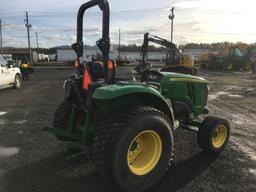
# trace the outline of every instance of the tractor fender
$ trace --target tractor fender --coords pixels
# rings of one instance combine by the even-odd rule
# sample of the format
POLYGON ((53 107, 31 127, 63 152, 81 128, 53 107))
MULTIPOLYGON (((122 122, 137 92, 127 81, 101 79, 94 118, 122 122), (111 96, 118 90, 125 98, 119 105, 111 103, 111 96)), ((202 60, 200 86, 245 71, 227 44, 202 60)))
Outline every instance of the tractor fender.
POLYGON ((92 97, 97 109, 99 109, 104 113, 108 113, 114 110, 125 106, 140 105, 144 105, 151 106, 163 112, 169 119, 173 124, 174 120, 173 110, 171 102, 167 98, 166 100, 162 94, 157 90, 147 85, 143 84, 134 84, 128 83, 126 84, 116 84, 103 86, 96 89, 92 97))

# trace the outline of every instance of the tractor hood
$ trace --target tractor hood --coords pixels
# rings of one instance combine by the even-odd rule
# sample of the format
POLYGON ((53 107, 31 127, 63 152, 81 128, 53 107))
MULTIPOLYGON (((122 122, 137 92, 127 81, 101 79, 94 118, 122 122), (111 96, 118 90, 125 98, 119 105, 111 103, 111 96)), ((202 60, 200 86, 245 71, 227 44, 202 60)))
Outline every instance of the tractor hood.
POLYGON ((186 82, 199 83, 208 84, 207 80, 206 80, 203 78, 191 75, 183 74, 179 73, 167 72, 162 72, 160 73, 164 76, 163 77, 161 81, 161 83, 165 84, 171 82, 186 82))

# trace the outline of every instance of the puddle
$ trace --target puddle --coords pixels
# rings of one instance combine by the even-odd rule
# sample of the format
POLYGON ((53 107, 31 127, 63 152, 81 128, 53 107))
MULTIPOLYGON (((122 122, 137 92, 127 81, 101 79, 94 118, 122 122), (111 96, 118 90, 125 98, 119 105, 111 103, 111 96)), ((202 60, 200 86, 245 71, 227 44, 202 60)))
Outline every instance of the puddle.
POLYGON ((251 119, 247 117, 242 116, 244 115, 234 113, 232 114, 230 114, 230 120, 232 120, 232 123, 239 125, 243 125, 244 127, 245 123, 247 125, 256 125, 256 123, 253 117, 251 119))
POLYGON ((250 171, 248 172, 256 176, 256 169, 251 169, 247 170, 250 171))
POLYGON ((5 120, 1 120, 0 118, 0 125, 4 125, 5 124, 5 120))
POLYGON ((21 125, 27 123, 27 120, 22 120, 18 121, 14 121, 15 124, 21 125))
POLYGON ((232 94, 228 94, 229 97, 238 98, 242 98, 244 96, 240 95, 232 94))
MULTIPOLYGON (((5 120, 0 119, 0 125, 4 125, 5 124, 5 120)), ((0 110, 0 116, 6 115, 8 113, 6 112, 1 112, 0 110)))
POLYGON ((0 116, 7 114, 7 112, 0 112, 0 116))
POLYGON ((242 87, 235 85, 228 85, 227 87, 226 85, 226 90, 241 90, 242 88, 242 87))
POLYGON ((221 92, 217 92, 214 94, 210 94, 208 95, 208 99, 209 101, 217 99, 218 97, 222 95, 226 95, 230 97, 237 98, 241 98, 244 96, 236 94, 232 94, 228 92, 219 91, 221 92))
POLYGON ((239 149, 239 150, 248 155, 249 159, 253 162, 255 162, 256 161, 256 157, 254 149, 253 149, 249 146, 243 144, 240 139, 232 137, 234 138, 232 138, 233 140, 232 145, 233 143, 236 147, 235 150, 239 149))
POLYGON ((250 91, 254 91, 254 88, 248 88, 245 90, 250 91))
POLYGON ((235 119, 236 118, 232 119, 232 122, 238 125, 240 125, 244 126, 246 124, 250 126, 256 126, 256 123, 252 121, 248 121, 247 119, 247 121, 243 120, 235 119))
POLYGON ((209 102, 210 100, 214 100, 218 98, 218 97, 222 95, 226 95, 229 93, 227 92, 217 92, 214 94, 209 94, 208 97, 209 102))
POLYGON ((15 155, 19 153, 19 148, 15 147, 1 147, 0 145, 0 157, 9 157, 15 155))

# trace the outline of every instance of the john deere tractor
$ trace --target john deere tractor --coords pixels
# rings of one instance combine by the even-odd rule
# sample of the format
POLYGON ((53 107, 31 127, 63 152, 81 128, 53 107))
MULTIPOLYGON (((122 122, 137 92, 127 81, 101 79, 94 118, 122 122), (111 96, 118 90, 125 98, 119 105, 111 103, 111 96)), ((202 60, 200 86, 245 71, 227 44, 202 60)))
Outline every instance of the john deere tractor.
POLYGON ((65 142, 70 149, 76 148, 94 162, 99 173, 114 191, 136 192, 144 191, 156 184, 166 171, 174 157, 174 131, 179 128, 191 130, 197 128, 199 145, 205 152, 216 154, 222 152, 229 140, 230 126, 228 121, 220 118, 209 116, 202 121, 196 120, 199 115, 208 114, 207 104, 208 82, 202 78, 189 75, 167 72, 162 72, 151 70, 151 63, 141 63, 134 68, 134 73, 141 76, 140 80, 131 80, 116 76, 116 66, 114 61, 109 58, 110 43, 109 34, 109 5, 107 0, 92 0, 80 6, 77 19, 77 42, 72 46, 77 54, 77 59, 74 66, 75 72, 64 81, 65 99, 59 106, 54 117, 54 127, 45 129, 54 133, 58 139, 65 142), (83 62, 83 16, 86 10, 97 5, 102 12, 102 38, 96 43, 103 54, 103 66, 102 71, 97 61, 90 64, 83 62))

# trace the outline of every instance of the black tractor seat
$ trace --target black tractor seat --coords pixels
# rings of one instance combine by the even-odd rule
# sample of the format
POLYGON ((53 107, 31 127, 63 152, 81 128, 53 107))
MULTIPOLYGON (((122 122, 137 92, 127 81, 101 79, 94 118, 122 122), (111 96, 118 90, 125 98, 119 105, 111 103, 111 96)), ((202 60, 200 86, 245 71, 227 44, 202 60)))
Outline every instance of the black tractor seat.
MULTIPOLYGON (((91 78, 92 81, 99 81, 97 80, 101 81, 104 80, 104 69, 103 62, 99 61, 95 61, 93 62, 89 62, 88 64, 88 68, 91 78)), ((123 81, 132 81, 133 79, 132 77, 128 78, 130 77, 120 77, 116 76, 114 81, 116 82, 123 81)), ((115 63, 115 61, 112 62, 115 63)))
POLYGON ((88 64, 88 68, 92 81, 97 81, 99 79, 104 79, 104 69, 103 62, 99 61, 94 61, 96 62, 89 62, 88 64))

